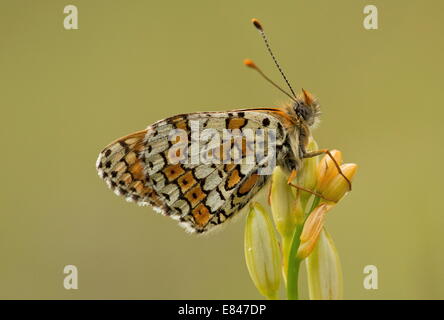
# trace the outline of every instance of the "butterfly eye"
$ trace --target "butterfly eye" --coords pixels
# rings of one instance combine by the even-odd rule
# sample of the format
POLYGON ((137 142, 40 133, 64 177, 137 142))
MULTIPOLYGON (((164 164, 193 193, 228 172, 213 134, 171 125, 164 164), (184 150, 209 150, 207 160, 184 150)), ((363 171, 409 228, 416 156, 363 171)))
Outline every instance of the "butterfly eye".
POLYGON ((311 107, 304 104, 297 105, 295 112, 296 110, 297 115, 304 119, 305 121, 309 122, 312 120, 313 114, 311 107))

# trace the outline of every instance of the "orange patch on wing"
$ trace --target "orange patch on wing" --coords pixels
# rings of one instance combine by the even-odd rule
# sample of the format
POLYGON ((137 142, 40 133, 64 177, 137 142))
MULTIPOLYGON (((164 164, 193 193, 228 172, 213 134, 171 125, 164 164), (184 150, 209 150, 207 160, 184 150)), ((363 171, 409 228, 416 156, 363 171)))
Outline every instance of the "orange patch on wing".
POLYGON ((231 189, 239 183, 240 181, 239 171, 236 169, 237 170, 233 170, 229 176, 227 181, 227 185, 228 189, 231 189))
POLYGON ((241 149, 242 155, 245 156, 247 155, 247 141, 245 137, 242 140, 242 144, 241 149))
POLYGON ((132 165, 137 159, 137 157, 135 153, 136 152, 132 152, 128 153, 125 157, 125 161, 129 164, 127 165, 132 165))
POLYGON ((142 193, 144 194, 148 194, 152 192, 153 190, 153 189, 147 186, 145 186, 145 182, 143 180, 142 183, 144 186, 142 193))
POLYGON ((189 171, 184 175, 179 178, 177 182, 179 186, 181 189, 182 193, 184 193, 187 191, 197 183, 197 181, 195 180, 191 171, 189 171))
POLYGON ((260 112, 270 113, 274 116, 278 118, 286 128, 294 126, 297 122, 297 119, 296 119, 288 114, 285 110, 286 109, 276 108, 253 108, 255 109, 250 109, 251 111, 260 112))
POLYGON ((171 140, 171 143, 174 144, 178 143, 180 140, 180 136, 176 136, 175 139, 176 140, 171 140))
POLYGON ((124 162, 119 162, 115 167, 114 169, 113 167, 113 171, 120 173, 122 173, 126 170, 126 166, 124 162))
POLYGON ((255 185, 259 177, 257 174, 253 174, 240 186, 239 191, 240 194, 245 194, 249 192, 255 185))
POLYGON ((229 172, 237 165, 235 164, 225 164, 224 170, 226 171, 224 172, 229 172))
POLYGON ((144 151, 145 147, 145 145, 143 141, 138 142, 134 147, 134 150, 138 152, 140 152, 144 151))
POLYGON ((130 174, 128 173, 124 173, 120 178, 120 180, 124 182, 127 185, 132 182, 132 179, 130 174))
POLYGON ((245 124, 246 123, 246 119, 242 118, 232 118, 231 120, 230 118, 228 125, 228 129, 238 129, 242 128, 245 124))
POLYGON ((201 227, 205 226, 208 222, 212 216, 210 213, 209 209, 203 204, 201 202, 196 208, 192 210, 192 214, 194 218, 196 224, 201 227))
POLYGON ((217 148, 212 149, 213 151, 213 156, 217 161, 224 162, 231 158, 230 154, 231 148, 231 144, 230 142, 226 142, 222 144, 221 144, 219 148, 219 150, 217 150, 217 148))
POLYGON ((136 181, 131 185, 131 189, 134 189, 136 193, 139 193, 137 194, 142 195, 144 190, 143 183, 140 181, 136 181))
POLYGON ((251 150, 251 148, 247 147, 247 139, 244 137, 241 138, 243 139, 233 139, 232 142, 233 147, 240 151, 243 158, 244 157, 247 155, 247 149, 250 154, 255 150, 251 150))
POLYGON ((177 129, 181 129, 186 131, 187 129, 187 121, 185 119, 181 118, 183 120, 181 120, 176 123, 175 122, 175 126, 177 129))
POLYGON ((165 168, 162 170, 169 182, 173 181, 183 174, 185 171, 181 166, 181 164, 176 164, 174 165, 170 165, 165 168))
POLYGON ((143 172, 143 166, 141 161, 139 160, 133 164, 129 169, 129 170, 136 181, 137 180, 142 180, 146 177, 145 176, 143 172))
POLYGON ((148 187, 148 188, 145 189, 147 195, 148 193, 148 197, 153 205, 157 207, 162 208, 164 207, 164 204, 160 197, 155 193, 153 189, 148 187))
POLYGON ((185 198, 187 198, 193 208, 199 203, 206 198, 206 195, 202 190, 199 184, 198 184, 190 190, 185 194, 185 198))

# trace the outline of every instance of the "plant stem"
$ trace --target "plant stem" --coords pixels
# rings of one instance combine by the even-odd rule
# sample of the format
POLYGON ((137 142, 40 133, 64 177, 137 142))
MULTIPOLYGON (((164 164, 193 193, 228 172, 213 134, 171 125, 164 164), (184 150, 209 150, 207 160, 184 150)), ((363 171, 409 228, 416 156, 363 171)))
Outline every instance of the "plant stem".
POLYGON ((282 271, 285 285, 287 284, 288 264, 289 259, 290 255, 290 251, 292 243, 292 235, 286 235, 288 236, 284 236, 281 238, 282 248, 282 271))
POLYGON ((321 198, 317 196, 316 196, 313 202, 310 210, 307 216, 319 205, 321 198))
POLYGON ((298 300, 299 297, 298 292, 298 279, 300 264, 301 260, 297 258, 297 253, 300 243, 300 235, 302 231, 303 225, 296 226, 292 241, 291 247, 288 258, 287 283, 287 298, 290 300, 298 300))
MULTIPOLYGON (((290 300, 299 300, 298 289, 298 278, 299 274, 300 264, 303 261, 297 257, 297 253, 300 245, 300 236, 302 232, 305 221, 303 223, 296 226, 291 243, 291 246, 289 252, 287 256, 288 269, 287 270, 287 298, 290 300)), ((319 203, 321 199, 318 197, 316 197, 313 202, 310 210, 307 216, 314 210, 319 203)))

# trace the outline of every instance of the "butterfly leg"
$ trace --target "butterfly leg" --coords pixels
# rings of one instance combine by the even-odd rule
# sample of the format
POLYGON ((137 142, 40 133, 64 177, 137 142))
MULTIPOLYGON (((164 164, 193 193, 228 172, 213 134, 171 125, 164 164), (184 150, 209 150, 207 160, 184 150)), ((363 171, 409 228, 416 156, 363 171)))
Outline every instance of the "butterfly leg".
POLYGON ((268 202, 268 206, 269 204, 270 206, 272 201, 271 200, 272 184, 272 183, 270 183, 270 184, 267 197, 268 202))
POLYGON ((297 174, 297 172, 296 170, 292 170, 289 177, 288 176, 287 184, 299 190, 301 190, 312 194, 325 200, 330 202, 334 202, 334 201, 327 199, 324 196, 317 192, 313 191, 301 186, 297 185, 291 182, 293 181, 297 174))
POLYGON ((352 189, 352 185, 350 181, 343 173, 339 165, 328 149, 322 149, 320 150, 315 151, 311 152, 308 152, 304 154, 303 158, 309 158, 321 155, 322 154, 326 154, 330 157, 337 169, 339 173, 347 182, 349 186, 349 190, 351 191, 352 189))

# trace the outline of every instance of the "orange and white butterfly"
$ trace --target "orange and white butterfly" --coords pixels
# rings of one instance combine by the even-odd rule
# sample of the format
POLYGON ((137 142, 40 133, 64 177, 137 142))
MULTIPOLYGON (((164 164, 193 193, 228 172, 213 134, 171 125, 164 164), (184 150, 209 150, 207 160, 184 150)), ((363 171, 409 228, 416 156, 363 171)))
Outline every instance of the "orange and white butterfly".
MULTIPOLYGON (((320 114, 318 102, 305 90, 297 97, 281 71, 293 95, 284 92, 291 98, 291 103, 279 108, 263 108, 241 109, 224 112, 204 112, 178 115, 156 122, 145 129, 120 138, 103 149, 98 158, 96 165, 99 175, 115 193, 141 205, 150 205, 163 214, 175 219, 190 232, 203 233, 231 218, 247 204, 267 182, 271 176, 272 170, 263 173, 259 172, 267 167, 281 166, 290 173, 300 169, 303 158, 317 155, 325 151, 308 153, 306 147, 311 128, 316 124, 320 114), (231 137, 210 148, 204 142, 204 148, 197 149, 198 160, 202 160, 202 156, 212 155, 211 161, 191 161, 188 157, 193 151, 193 144, 203 136, 193 136, 192 129, 202 132, 206 130, 219 137, 225 137, 225 130, 237 131, 241 138, 231 137), (272 162, 270 157, 260 157, 253 162, 243 161, 252 153, 262 152, 272 144, 272 162), (245 139, 246 133, 252 131, 256 134, 250 139, 245 139)), ((277 66, 281 70, 271 51, 268 41, 259 22, 253 18, 253 23, 260 32, 277 66)), ((245 64, 255 69, 274 85, 252 61, 246 59, 245 64)))

